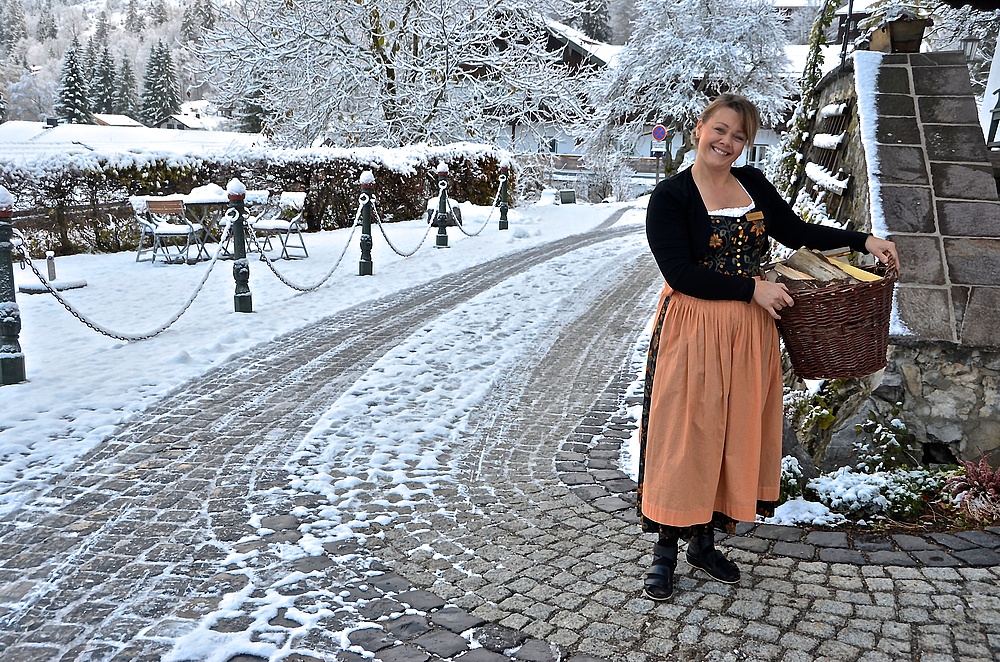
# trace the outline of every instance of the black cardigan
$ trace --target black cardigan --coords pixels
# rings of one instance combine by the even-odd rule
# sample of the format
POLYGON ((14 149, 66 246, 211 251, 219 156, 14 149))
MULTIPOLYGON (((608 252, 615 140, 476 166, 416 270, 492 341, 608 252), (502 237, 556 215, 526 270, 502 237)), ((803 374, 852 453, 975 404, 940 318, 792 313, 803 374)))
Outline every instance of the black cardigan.
MULTIPOLYGON (((723 274, 698 264, 709 247, 711 229, 708 213, 689 168, 661 182, 654 190, 648 203, 646 229, 649 246, 667 283, 676 291, 702 299, 751 301, 755 287, 752 278, 723 274)), ((763 212, 766 234, 785 246, 795 249, 805 246, 821 251, 845 246, 867 254, 864 244, 869 235, 805 222, 799 218, 761 171, 747 165, 730 170, 752 198, 757 211, 763 212)))

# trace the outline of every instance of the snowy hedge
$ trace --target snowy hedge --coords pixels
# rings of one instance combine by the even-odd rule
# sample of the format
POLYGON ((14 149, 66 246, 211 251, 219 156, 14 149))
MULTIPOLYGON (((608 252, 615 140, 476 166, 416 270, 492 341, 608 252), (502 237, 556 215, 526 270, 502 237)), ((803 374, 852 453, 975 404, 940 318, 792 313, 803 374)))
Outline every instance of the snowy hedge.
POLYGON ((15 211, 33 211, 31 221, 16 225, 28 236, 33 251, 55 250, 58 254, 134 249, 134 220, 108 210, 109 205, 117 207, 131 196, 188 193, 193 187, 214 183, 224 186, 231 178, 239 178, 247 188, 306 192, 305 213, 309 231, 350 226, 358 206, 359 176, 365 169, 374 172, 376 205, 384 220, 403 220, 420 217, 429 198, 438 195, 436 168, 443 160, 449 167, 450 197, 480 205, 490 205, 497 191, 500 163, 510 155, 492 146, 463 143, 436 147, 417 145, 403 148, 315 149, 281 150, 245 147, 214 156, 181 155, 163 152, 86 152, 0 162, 0 184, 15 196, 15 211))

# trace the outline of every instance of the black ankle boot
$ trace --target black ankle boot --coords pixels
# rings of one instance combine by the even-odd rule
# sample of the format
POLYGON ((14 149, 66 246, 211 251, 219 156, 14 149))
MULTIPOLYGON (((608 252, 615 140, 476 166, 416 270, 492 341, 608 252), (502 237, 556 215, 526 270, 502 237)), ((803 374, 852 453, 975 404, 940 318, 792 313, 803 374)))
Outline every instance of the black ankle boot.
POLYGON ((669 536, 661 535, 659 540, 654 546, 652 564, 646 574, 644 582, 644 593, 647 598, 656 601, 668 600, 673 594, 673 581, 678 552, 678 536, 669 536))
POLYGON ((694 534, 687 548, 686 557, 689 564, 703 571, 715 580, 729 584, 737 583, 740 578, 740 572, 736 564, 725 558, 722 553, 715 548, 714 541, 714 531, 710 523, 691 528, 694 534))

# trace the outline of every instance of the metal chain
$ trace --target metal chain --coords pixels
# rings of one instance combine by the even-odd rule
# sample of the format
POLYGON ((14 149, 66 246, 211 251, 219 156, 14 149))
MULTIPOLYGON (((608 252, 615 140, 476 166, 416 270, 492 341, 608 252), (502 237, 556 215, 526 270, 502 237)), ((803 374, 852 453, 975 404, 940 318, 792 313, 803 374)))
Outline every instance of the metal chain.
POLYGON ((314 291, 323 285, 332 275, 341 263, 350 245, 354 234, 360 222, 362 209, 359 205, 349 236, 342 252, 332 268, 314 285, 304 286, 293 283, 277 270, 272 260, 267 256, 256 235, 251 224, 246 225, 249 236, 261 258, 277 278, 286 286, 297 291, 304 292, 314 291))
POLYGON ((161 334, 169 328, 188 310, 202 290, 207 280, 219 259, 225 239, 229 232, 227 227, 208 269, 192 294, 182 307, 170 320, 153 331, 142 334, 129 334, 113 331, 89 319, 77 310, 67 301, 58 292, 42 275, 32 262, 24 246, 25 238, 16 228, 14 232, 21 240, 21 260, 22 268, 26 264, 36 276, 49 293, 72 315, 92 330, 119 341, 139 341, 151 339, 161 334))
POLYGON ((401 252, 391 241, 386 232, 374 201, 373 199, 371 203, 376 222, 386 242, 393 251, 398 255, 404 258, 410 257, 418 251, 425 241, 434 225, 433 223, 428 223, 427 229, 417 246, 411 252, 401 252))
MULTIPOLYGON (((501 194, 502 184, 500 189, 499 187, 491 205, 490 212, 486 220, 480 229, 473 233, 467 232, 461 223, 457 223, 457 226, 460 231, 467 236, 471 237, 480 235, 489 223, 498 201, 501 194)), ((450 213, 453 213, 451 207, 450 200, 446 195, 445 198, 446 205, 450 213)), ((441 195, 445 195, 445 191, 442 191, 441 195)))

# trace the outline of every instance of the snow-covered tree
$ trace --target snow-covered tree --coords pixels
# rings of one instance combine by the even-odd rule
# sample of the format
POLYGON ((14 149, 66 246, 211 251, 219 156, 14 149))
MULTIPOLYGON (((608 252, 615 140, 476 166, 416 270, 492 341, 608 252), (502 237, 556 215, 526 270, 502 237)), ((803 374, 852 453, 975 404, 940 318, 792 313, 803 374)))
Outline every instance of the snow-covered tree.
POLYGON ((4 90, 0 90, 0 123, 7 121, 7 102, 6 97, 3 91, 4 90))
POLYGON ((197 6, 190 6, 184 11, 181 24, 180 33, 182 42, 194 42, 198 40, 201 34, 200 17, 196 14, 197 6))
POLYGON ((131 33, 136 34, 140 33, 145 27, 145 22, 138 6, 138 0, 129 0, 125 13, 124 27, 131 33))
POLYGON ((76 36, 65 54, 63 67, 55 107, 55 114, 65 123, 86 124, 92 123, 89 106, 89 98, 88 79, 83 70, 81 58, 81 48, 78 40, 76 36))
POLYGON ((52 9, 51 0, 49 0, 43 8, 39 16, 36 31, 36 36, 39 41, 44 41, 47 39, 55 39, 58 35, 58 29, 52 9))
POLYGON ((215 28, 216 16, 211 0, 196 0, 195 5, 196 13, 199 18, 200 26, 206 30, 211 30, 215 28))
POLYGON ((109 113, 113 112, 115 93, 116 93, 115 66, 109 47, 105 45, 98 57, 93 72, 90 89, 91 99, 90 107, 93 113, 109 113))
POLYGON ((11 52, 19 41, 27 37, 27 26, 21 0, 9 0, 0 12, 0 52, 11 52))
POLYGON ((8 120, 25 120, 36 121, 51 114, 55 93, 55 82, 41 73, 35 73, 25 70, 19 79, 8 86, 8 120))
POLYGON ((609 9, 611 30, 613 35, 611 43, 620 44, 627 43, 631 37, 634 23, 638 17, 636 5, 636 0, 617 0, 609 5, 609 9))
POLYGON ((165 0, 154 0, 149 10, 149 14, 152 26, 165 24, 169 19, 169 12, 168 12, 165 0))
POLYGON ((684 143, 668 164, 669 172, 677 168, 691 145, 691 133, 699 115, 711 98, 722 91, 742 94, 758 104, 765 122, 779 120, 785 111, 794 86, 788 77, 788 64, 783 48, 785 41, 779 14, 768 0, 642 0, 636 4, 640 23, 612 66, 607 68, 593 89, 594 119, 584 137, 588 160, 593 163, 613 162, 623 154, 632 154, 639 139, 655 123, 667 127, 667 145, 679 133, 684 143))
POLYGON ((172 58, 168 48, 162 41, 158 41, 151 50, 143 82, 143 86, 141 111, 142 119, 149 126, 170 114, 178 113, 181 107, 177 81, 172 58))
POLYGON ((111 113, 125 115, 137 120, 141 115, 135 74, 127 56, 122 62, 117 74, 112 109, 111 113))
POLYGON ((255 103, 266 109, 282 109, 268 118, 268 128, 287 144, 304 145, 320 140, 342 145, 361 144, 395 145, 424 141, 443 143, 466 139, 489 140, 512 125, 542 116, 559 121, 578 106, 583 76, 571 76, 557 52, 548 52, 544 12, 565 16, 573 8, 562 0, 383 0, 379 2, 331 3, 326 0, 240 0, 216 20, 216 29, 204 35, 198 51, 218 93, 218 105, 234 107, 256 93, 255 103))
POLYGON ((609 44, 612 40, 612 33, 607 0, 585 0, 581 15, 576 25, 579 29, 593 39, 609 44))

